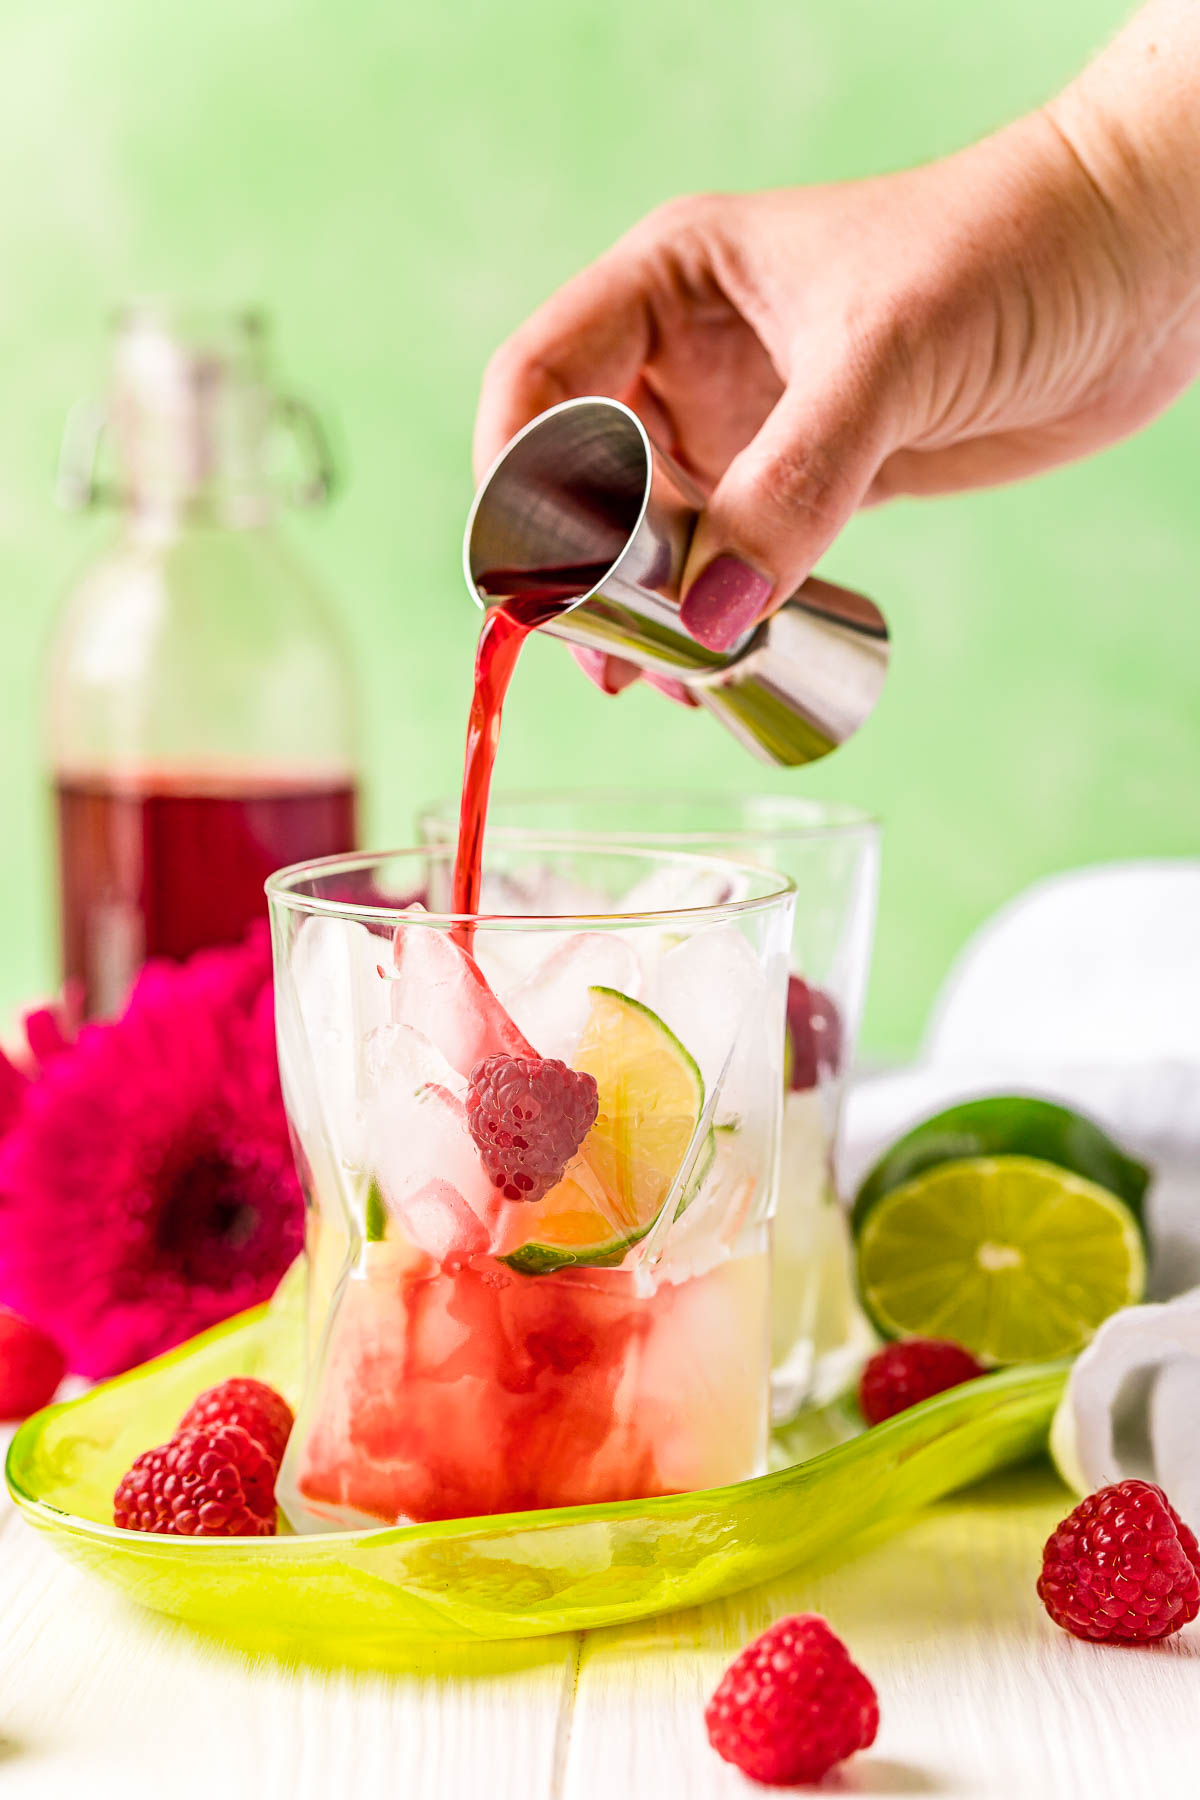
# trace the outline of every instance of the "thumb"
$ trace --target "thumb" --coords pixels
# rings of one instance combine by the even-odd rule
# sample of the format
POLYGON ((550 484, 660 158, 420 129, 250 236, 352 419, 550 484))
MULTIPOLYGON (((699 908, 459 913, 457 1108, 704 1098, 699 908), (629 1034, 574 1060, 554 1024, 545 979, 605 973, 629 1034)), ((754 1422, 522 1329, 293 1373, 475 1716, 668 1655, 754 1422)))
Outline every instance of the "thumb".
POLYGON ((862 502, 893 439, 890 401, 863 379, 843 379, 820 390, 793 381, 750 444, 730 463, 699 519, 683 575, 681 619, 688 632, 707 647, 720 652, 730 649, 763 617, 790 597, 862 502))

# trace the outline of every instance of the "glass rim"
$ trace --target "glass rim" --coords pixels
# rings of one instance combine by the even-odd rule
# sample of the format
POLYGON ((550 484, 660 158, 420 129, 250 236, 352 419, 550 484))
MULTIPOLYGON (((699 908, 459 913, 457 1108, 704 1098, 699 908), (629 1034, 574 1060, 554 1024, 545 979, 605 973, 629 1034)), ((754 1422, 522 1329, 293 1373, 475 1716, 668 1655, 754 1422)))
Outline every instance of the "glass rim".
MULTIPOLYGON (((263 885, 270 906, 311 915, 365 921, 427 925, 438 930, 468 924, 490 930, 561 930, 600 926, 621 927, 681 922, 695 926, 767 912, 797 892, 795 881, 778 871, 717 856, 706 856, 685 852, 658 852, 648 845, 614 843, 597 847, 600 855, 624 855, 641 861, 680 864, 693 869, 722 869, 773 881, 770 891, 751 898, 734 899, 699 907, 674 907, 630 912, 562 913, 552 914, 413 912, 404 906, 339 901, 300 893, 291 885, 322 873, 363 871, 388 862, 413 859, 450 861, 453 845, 416 845, 390 850, 335 855, 293 863, 273 872, 263 885)), ((559 852, 571 847, 564 841, 528 836, 520 847, 529 850, 540 848, 559 852)))
MULTIPOLYGON (((561 849, 571 844, 591 843, 603 847, 671 845, 686 854, 689 846, 710 844, 716 840, 734 845, 755 843, 771 838, 802 840, 856 835, 877 836, 883 826, 880 817, 852 803, 801 796, 781 796, 759 791, 744 795, 711 789, 659 788, 650 793, 631 787, 605 787, 593 789, 548 788, 502 791, 493 795, 492 806, 501 812, 506 805, 524 806, 537 803, 622 804, 637 806, 652 800, 655 804, 689 806, 708 803, 737 809, 760 802, 766 807, 812 811, 813 820, 782 821, 759 828, 747 824, 676 831, 530 825, 488 821, 486 836, 500 841, 535 840, 561 849)), ((459 804, 458 795, 421 805, 417 813, 418 826, 429 820, 456 829, 459 804)))

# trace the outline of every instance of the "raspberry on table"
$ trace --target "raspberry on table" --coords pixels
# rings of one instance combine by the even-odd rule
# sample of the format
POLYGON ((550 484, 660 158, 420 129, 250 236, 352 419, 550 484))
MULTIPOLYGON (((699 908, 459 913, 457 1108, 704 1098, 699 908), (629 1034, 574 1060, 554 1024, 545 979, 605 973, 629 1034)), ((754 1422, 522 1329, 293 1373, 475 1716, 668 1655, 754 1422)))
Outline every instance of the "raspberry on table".
POLYGON ((781 1785, 818 1781, 829 1769, 874 1742, 880 1713, 874 1688, 821 1616, 800 1614, 779 1620, 744 1650, 729 1667, 708 1704, 705 1715, 709 1741, 718 1754, 760 1783, 781 1785))
POLYGON ((594 1123, 598 1112, 598 1087, 590 1073, 575 1071, 557 1059, 538 1059, 496 1054, 477 1062, 471 1072, 466 1103, 469 1129, 490 1179, 509 1201, 538 1201, 556 1185, 594 1123))
POLYGON ((0 1308, 0 1421, 20 1421, 50 1402, 65 1373, 65 1359, 55 1342, 39 1328, 5 1308, 0 1308))
POLYGON ((267 1384, 249 1377, 234 1377, 226 1380, 200 1394, 184 1415, 177 1430, 177 1435, 189 1430, 228 1424, 239 1426, 260 1444, 278 1471, 294 1422, 294 1414, 285 1399, 267 1384))
POLYGON ((1134 1478, 1102 1489, 1083 1500, 1056 1528, 1045 1545, 1037 1592, 1054 1623, 1084 1640, 1129 1644, 1152 1641, 1171 1635, 1196 1618, 1200 1608, 1200 1555, 1195 1534, 1178 1516, 1160 1487, 1134 1478))
POLYGON ((114 1497, 114 1523, 126 1529, 169 1535, 208 1536, 263 1536, 276 1534, 275 1468, 266 1450, 238 1425, 218 1425, 181 1432, 167 1444, 142 1453, 122 1480, 114 1497))
POLYGON ((859 1379, 859 1407, 868 1425, 876 1425, 910 1407, 937 1394, 987 1373, 986 1369, 968 1350, 949 1340, 915 1338, 885 1345, 868 1360, 859 1379))

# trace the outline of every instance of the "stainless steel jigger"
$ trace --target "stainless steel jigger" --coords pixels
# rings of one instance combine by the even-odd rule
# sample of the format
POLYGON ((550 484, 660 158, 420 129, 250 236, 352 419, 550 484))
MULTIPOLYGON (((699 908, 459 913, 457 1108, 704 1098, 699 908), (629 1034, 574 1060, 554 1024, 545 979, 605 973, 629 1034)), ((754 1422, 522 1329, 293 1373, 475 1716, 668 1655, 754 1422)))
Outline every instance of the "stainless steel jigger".
POLYGON ((711 652, 688 635, 679 619, 680 578, 703 496, 683 470, 653 444, 639 418, 624 404, 599 396, 564 402, 534 419, 503 451, 480 485, 465 529, 464 568, 469 587, 483 607, 508 598, 541 596, 563 604, 540 628, 571 644, 613 654, 680 681, 752 751, 769 763, 796 767, 825 755, 855 732, 875 707, 888 668, 889 644, 886 622, 871 600, 814 577, 727 653, 711 652))

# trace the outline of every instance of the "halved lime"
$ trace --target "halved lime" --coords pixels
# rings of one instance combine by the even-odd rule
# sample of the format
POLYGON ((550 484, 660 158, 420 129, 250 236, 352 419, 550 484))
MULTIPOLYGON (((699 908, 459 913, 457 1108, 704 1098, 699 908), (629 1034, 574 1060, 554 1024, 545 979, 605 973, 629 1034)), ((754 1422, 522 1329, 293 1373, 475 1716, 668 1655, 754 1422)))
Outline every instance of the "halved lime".
POLYGON ((862 1183, 854 1203, 853 1221, 856 1231, 882 1196, 928 1170, 946 1162, 978 1157, 1021 1156, 1053 1164, 1095 1183, 1122 1199, 1139 1219, 1151 1171, 1130 1157, 1091 1119, 1067 1107, 1031 1095, 990 1096, 960 1103, 926 1120, 904 1135, 883 1155, 862 1183))
POLYGON ((681 1175, 687 1171, 691 1184, 683 1196, 686 1202, 713 1153, 710 1132, 687 1165, 704 1106, 705 1086, 698 1065, 660 1017, 643 1004, 612 988, 592 987, 590 1013, 573 1064, 598 1082, 599 1115, 564 1180, 528 1213, 528 1239, 499 1258, 522 1273, 547 1273, 567 1265, 602 1266, 615 1264, 650 1231, 681 1175))
POLYGON ((864 1307, 885 1338, 918 1335, 954 1339, 991 1364, 1005 1364, 1071 1355, 1080 1349, 1109 1314, 1143 1297, 1146 1260, 1137 1220, 1123 1200, 1093 1182, 1047 1162, 1024 1156, 997 1156, 948 1161, 882 1194, 862 1222, 857 1233, 858 1280, 864 1307))

